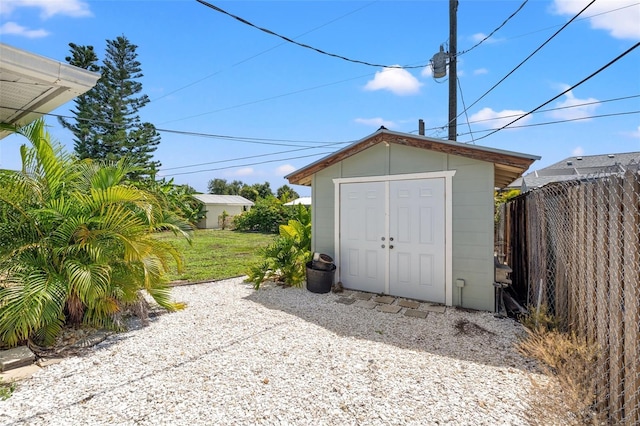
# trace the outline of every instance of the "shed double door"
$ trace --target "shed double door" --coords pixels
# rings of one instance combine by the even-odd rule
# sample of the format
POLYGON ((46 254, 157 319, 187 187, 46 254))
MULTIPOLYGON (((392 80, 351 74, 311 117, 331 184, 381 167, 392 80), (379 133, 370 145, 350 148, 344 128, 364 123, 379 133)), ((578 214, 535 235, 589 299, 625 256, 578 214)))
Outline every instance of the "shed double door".
POLYGON ((340 278, 345 288, 442 303, 445 301, 445 187, 443 178, 347 183, 340 184, 340 278))

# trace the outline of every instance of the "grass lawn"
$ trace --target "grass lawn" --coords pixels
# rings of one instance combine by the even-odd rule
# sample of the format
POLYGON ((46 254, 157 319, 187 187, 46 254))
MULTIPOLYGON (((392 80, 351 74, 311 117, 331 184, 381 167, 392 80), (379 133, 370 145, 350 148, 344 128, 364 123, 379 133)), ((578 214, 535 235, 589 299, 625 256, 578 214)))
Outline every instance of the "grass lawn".
POLYGON ((277 235, 273 234, 248 233, 226 230, 196 230, 191 245, 183 238, 174 236, 170 231, 158 235, 159 239, 172 241, 182 254, 184 261, 183 272, 179 275, 174 267, 168 275, 170 281, 183 281, 192 282, 216 280, 239 276, 247 274, 249 266, 261 259, 258 255, 258 248, 263 247, 271 243, 277 235))

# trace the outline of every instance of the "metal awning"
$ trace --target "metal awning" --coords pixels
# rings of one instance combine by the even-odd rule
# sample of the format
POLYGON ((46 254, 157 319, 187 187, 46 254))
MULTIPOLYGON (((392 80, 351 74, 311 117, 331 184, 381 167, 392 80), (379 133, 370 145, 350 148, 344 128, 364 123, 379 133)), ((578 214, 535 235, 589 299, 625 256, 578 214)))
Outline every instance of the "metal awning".
MULTIPOLYGON (((100 75, 65 63, 60 62, 0 43, 0 122, 20 126, 28 124, 94 87, 100 75)), ((4 131, 0 131, 0 140, 11 133, 4 131)))

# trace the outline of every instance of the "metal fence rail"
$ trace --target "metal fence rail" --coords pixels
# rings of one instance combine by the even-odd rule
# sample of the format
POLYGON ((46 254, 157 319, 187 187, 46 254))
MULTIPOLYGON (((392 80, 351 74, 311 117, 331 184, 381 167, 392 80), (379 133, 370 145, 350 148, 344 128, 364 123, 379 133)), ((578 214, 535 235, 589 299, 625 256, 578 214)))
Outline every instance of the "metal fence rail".
POLYGON ((561 327, 597 345, 600 354, 593 370, 596 386, 597 411, 606 416, 612 424, 640 425, 640 173, 636 165, 622 174, 595 176, 585 179, 554 183, 519 196, 502 207, 496 233, 497 252, 512 268, 513 289, 530 310, 544 306, 561 321, 561 327))

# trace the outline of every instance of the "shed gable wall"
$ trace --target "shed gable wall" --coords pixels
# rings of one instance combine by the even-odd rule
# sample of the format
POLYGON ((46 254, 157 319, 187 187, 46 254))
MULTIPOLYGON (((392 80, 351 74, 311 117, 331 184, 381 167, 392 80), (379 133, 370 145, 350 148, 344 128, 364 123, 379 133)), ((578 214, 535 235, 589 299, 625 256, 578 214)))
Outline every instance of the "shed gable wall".
POLYGON ((225 210, 229 216, 235 216, 243 212, 244 206, 240 205, 207 204, 205 204, 206 213, 206 217, 198 223, 199 227, 207 229, 216 229, 220 228, 218 219, 222 214, 225 210))
POLYGON ((490 311, 494 310, 493 271, 493 194, 494 172, 493 163, 396 144, 378 144, 366 150, 321 170, 314 175, 312 181, 313 200, 312 205, 312 251, 325 253, 335 258, 334 236, 335 218, 334 178, 373 176, 454 170, 453 185, 453 257, 452 261, 453 279, 465 279, 462 295, 454 285, 453 303, 465 307, 490 311))

